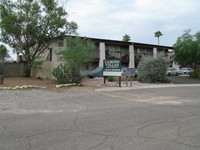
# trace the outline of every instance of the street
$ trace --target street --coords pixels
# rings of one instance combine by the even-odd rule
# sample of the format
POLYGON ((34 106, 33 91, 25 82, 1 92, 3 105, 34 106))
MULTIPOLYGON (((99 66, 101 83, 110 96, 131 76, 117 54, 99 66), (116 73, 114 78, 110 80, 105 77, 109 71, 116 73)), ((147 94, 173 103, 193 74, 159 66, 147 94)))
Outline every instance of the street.
POLYGON ((172 83, 177 84, 200 84, 200 79, 190 78, 187 76, 168 76, 168 78, 172 83))
POLYGON ((132 150, 200 150, 200 87, 169 87, 167 88, 160 88, 138 89, 124 91, 98 92, 82 88, 66 89, 66 92, 54 92, 46 90, 30 90, 0 91, 0 150, 132 150))

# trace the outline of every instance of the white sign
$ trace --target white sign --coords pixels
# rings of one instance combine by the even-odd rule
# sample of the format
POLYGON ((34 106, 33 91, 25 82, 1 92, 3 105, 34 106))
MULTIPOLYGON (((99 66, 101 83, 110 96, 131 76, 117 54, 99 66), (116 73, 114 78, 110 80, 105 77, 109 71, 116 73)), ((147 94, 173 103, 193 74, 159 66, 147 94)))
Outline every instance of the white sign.
POLYGON ((108 72, 104 71, 103 74, 103 76, 121 76, 122 74, 122 72, 108 72))

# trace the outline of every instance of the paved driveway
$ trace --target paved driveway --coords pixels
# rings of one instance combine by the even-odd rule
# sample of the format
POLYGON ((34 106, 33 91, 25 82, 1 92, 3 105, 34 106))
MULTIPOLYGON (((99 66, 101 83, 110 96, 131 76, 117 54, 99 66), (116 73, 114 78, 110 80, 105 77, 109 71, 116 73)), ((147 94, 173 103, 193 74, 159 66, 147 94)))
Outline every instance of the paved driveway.
POLYGON ((187 76, 168 76, 168 77, 172 83, 177 84, 200 84, 200 79, 194 79, 190 78, 187 76))
POLYGON ((41 90, 32 90, 0 91, 0 150, 133 150, 200 150, 200 90, 196 87, 176 87, 172 88, 160 88, 111 92, 93 92, 95 91, 76 88, 72 90, 66 87, 66 91, 58 93, 41 90))

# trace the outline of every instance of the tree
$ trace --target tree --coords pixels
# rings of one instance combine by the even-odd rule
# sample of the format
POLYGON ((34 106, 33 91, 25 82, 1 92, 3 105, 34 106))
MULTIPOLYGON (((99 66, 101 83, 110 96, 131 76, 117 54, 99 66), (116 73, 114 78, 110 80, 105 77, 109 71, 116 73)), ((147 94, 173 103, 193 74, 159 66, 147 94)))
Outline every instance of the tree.
POLYGON ((154 36, 158 38, 158 46, 159 44, 159 37, 163 35, 160 31, 156 31, 154 34, 156 35, 154 36))
POLYGON ((175 62, 176 62, 181 65, 194 65, 194 66, 196 70, 197 65, 200 61, 200 32, 198 32, 194 35, 190 34, 191 30, 190 29, 185 31, 184 32, 182 36, 178 37, 176 43, 174 45, 174 58, 175 62))
POLYGON ((127 42, 129 42, 131 39, 129 35, 125 34, 123 37, 122 41, 127 42))
POLYGON ((14 1, 8 0, 1 0, 0 5, 0 14, 1 12, 0 25, 1 30, 0 34, 1 38, 0 39, 3 43, 7 44, 16 51, 24 56, 26 60, 28 66, 26 71, 26 75, 30 77, 31 65, 35 60, 37 58, 49 47, 56 38, 61 38, 69 34, 75 34, 77 29, 77 24, 74 22, 68 22, 66 18, 67 14, 63 7, 58 6, 57 0, 18 0, 14 1))
POLYGON ((75 36, 68 36, 65 41, 67 43, 63 44, 66 45, 58 54, 61 56, 60 59, 77 65, 78 66, 82 66, 80 65, 87 64, 91 59, 91 51, 95 49, 94 43, 88 39, 87 38, 83 38, 75 36))
POLYGON ((6 56, 8 52, 7 48, 3 45, 0 45, 0 60, 3 61, 4 61, 4 59, 6 56))
POLYGON ((57 54, 60 55, 60 59, 64 61, 66 63, 63 65, 61 65, 54 69, 53 75, 56 77, 58 82, 63 83, 70 83, 74 82, 76 83, 80 83, 82 78, 80 73, 81 67, 82 66, 90 62, 91 60, 91 51, 95 49, 95 46, 93 42, 85 38, 77 37, 66 37, 68 38, 64 41, 67 42, 63 45, 67 45, 57 54))

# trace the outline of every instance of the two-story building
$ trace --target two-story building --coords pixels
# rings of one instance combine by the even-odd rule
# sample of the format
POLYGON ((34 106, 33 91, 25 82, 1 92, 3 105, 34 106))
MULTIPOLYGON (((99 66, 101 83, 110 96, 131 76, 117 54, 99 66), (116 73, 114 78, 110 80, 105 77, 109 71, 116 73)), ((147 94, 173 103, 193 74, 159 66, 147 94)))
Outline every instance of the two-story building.
MULTIPOLYGON (((120 59, 123 67, 137 68, 139 62, 143 56, 152 56, 156 57, 160 53, 164 54, 167 57, 169 57, 169 52, 173 50, 173 47, 169 46, 165 46, 148 44, 133 42, 128 42, 113 40, 104 39, 90 38, 86 37, 95 43, 95 49, 91 51, 92 60, 88 66, 84 66, 83 73, 84 74, 85 74, 89 71, 96 68, 97 67, 103 67, 103 60, 106 59, 120 59)), ((63 47, 65 43, 64 40, 59 39, 52 44, 51 48, 46 51, 43 56, 45 60, 45 61, 40 70, 41 71, 34 71, 34 75, 35 77, 48 78, 52 78, 52 70, 60 63, 59 58, 57 54, 59 50, 63 47)))

